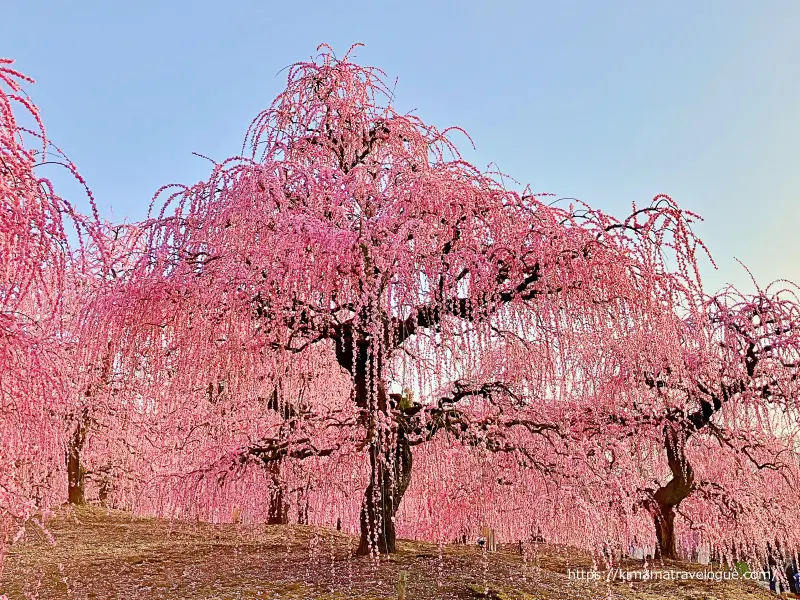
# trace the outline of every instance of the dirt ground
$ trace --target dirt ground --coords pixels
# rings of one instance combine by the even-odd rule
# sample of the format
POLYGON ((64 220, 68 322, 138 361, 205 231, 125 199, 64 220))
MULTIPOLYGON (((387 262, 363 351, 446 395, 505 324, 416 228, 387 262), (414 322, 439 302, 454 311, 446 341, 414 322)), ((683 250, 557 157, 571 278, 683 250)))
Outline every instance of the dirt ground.
MULTIPOLYGON (((399 552, 389 558, 352 557, 357 539, 335 531, 307 526, 269 526, 217 525, 131 518, 129 513, 88 507, 61 511, 47 526, 57 542, 53 546, 37 527, 30 526, 24 540, 12 548, 0 577, 0 594, 6 594, 9 600, 38 599, 170 599, 224 600, 243 599, 349 599, 371 600, 397 598, 400 571, 407 571, 406 600, 490 598, 501 599, 607 600, 612 598, 753 600, 777 597, 752 581, 675 580, 656 579, 627 582, 612 577, 606 582, 607 573, 593 581, 570 579, 568 570, 591 568, 591 557, 574 550, 541 544, 524 558, 516 545, 489 554, 476 546, 444 545, 415 542, 399 542, 399 552)), ((651 569, 696 572, 723 568, 668 562, 649 565, 651 569)), ((640 561, 631 561, 620 567, 628 572, 645 569, 640 561)))

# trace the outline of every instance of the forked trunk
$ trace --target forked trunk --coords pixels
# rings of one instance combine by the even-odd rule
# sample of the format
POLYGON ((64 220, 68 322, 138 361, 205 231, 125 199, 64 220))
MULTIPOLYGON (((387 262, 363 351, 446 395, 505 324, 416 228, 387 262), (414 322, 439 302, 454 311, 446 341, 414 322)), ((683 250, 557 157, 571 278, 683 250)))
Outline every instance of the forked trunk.
MULTIPOLYGON (((379 346, 373 346, 370 337, 359 331, 357 336, 351 327, 343 327, 336 341, 336 355, 340 366, 350 372, 353 378, 355 402, 361 413, 361 420, 367 431, 370 455, 371 477, 364 498, 360 514, 360 542, 356 552, 359 556, 374 553, 388 554, 396 551, 396 533, 394 517, 411 480, 412 462, 411 447, 403 424, 395 419, 392 435, 386 436, 377 429, 375 421, 376 412, 386 419, 393 419, 389 392, 385 375, 383 349, 379 346)), ((384 332, 384 349, 392 346, 388 328, 384 332)), ((369 311, 365 309, 363 314, 370 315, 369 311)), ((388 316, 383 323, 391 322, 388 316)))
POLYGON ((396 532, 394 519, 403 496, 411 482, 412 464, 412 450, 402 429, 398 434, 396 444, 382 453, 376 442, 371 445, 370 459, 372 474, 370 483, 366 491, 360 515, 360 526, 361 534, 359 546, 356 553, 361 556, 373 553, 388 554, 396 552, 396 532))

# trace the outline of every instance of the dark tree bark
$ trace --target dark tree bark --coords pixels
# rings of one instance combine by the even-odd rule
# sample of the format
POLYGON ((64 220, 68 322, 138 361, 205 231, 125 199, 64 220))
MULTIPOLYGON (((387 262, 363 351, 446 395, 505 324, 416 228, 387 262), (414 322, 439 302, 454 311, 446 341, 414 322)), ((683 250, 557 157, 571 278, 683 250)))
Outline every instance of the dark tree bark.
POLYGON ((66 461, 68 484, 68 503, 75 505, 81 505, 85 504, 85 470, 81 463, 81 455, 85 442, 90 420, 89 419, 88 409, 84 409, 79 418, 72 435, 69 440, 66 455, 66 461))
POLYGON ((303 525, 307 525, 309 522, 309 507, 307 489, 306 487, 298 492, 298 498, 297 502, 298 506, 298 524, 303 525))
POLYGON ((80 450, 71 444, 68 452, 67 459, 68 493, 68 504, 79 505, 85 504, 85 494, 84 487, 85 473, 80 463, 80 450))
POLYGON ((281 477, 280 468, 282 461, 278 460, 268 464, 267 468, 270 473, 273 485, 273 489, 270 495, 270 500, 267 523, 273 525, 283 525, 289 523, 289 503, 286 497, 281 477))
POLYGON ((283 489, 280 487, 273 491, 271 496, 267 524, 276 525, 284 525, 289 523, 289 504, 285 499, 283 489))
POLYGON ((110 482, 107 478, 103 478, 99 484, 99 502, 102 507, 108 507, 108 498, 110 486, 110 482))
POLYGON ((394 519, 403 496, 411 482, 412 464, 412 450, 405 433, 402 429, 398 433, 397 442, 394 447, 382 452, 378 444, 371 444, 370 458, 372 473, 371 481, 366 491, 360 517, 361 535, 357 555, 366 555, 374 551, 385 555, 396 552, 396 532, 394 519))
MULTIPOLYGON (((92 421, 88 406, 85 406, 75 420, 75 428, 68 442, 66 453, 66 461, 68 484, 68 503, 76 505, 85 504, 85 486, 86 472, 81 461, 81 456, 92 421)), ((111 342, 107 343, 108 351, 104 356, 102 362, 101 383, 95 383, 88 385, 84 393, 85 398, 91 402, 92 398, 96 397, 98 391, 111 382, 112 364, 111 342)), ((101 493, 105 496, 100 500, 104 502, 108 490, 101 487, 101 493)))
POLYGON ((675 509, 673 506, 659 504, 657 513, 654 513, 654 521, 658 545, 655 556, 657 559, 661 558, 674 560, 678 559, 674 525, 675 509))
POLYGON ((354 386, 354 399, 361 412, 361 419, 368 432, 371 473, 371 479, 366 491, 360 515, 360 540, 356 555, 366 555, 374 551, 384 554, 396 552, 396 533, 394 519, 403 496, 410 482, 412 467, 412 451, 404 423, 392 413, 399 399, 389 395, 384 375, 383 357, 378 349, 371 348, 369 337, 363 334, 354 336, 353 327, 341 326, 335 337, 337 359, 340 365, 351 373, 354 386), (375 430, 374 412, 379 412, 393 420, 396 438, 393 445, 375 430), (375 380, 377 393, 372 397, 372 384, 375 380))
POLYGON ((654 522, 658 545, 656 549, 656 558, 678 559, 674 522, 677 510, 682 501, 691 495, 694 488, 694 473, 685 455, 686 434, 682 432, 676 432, 673 428, 668 428, 665 434, 665 443, 669 465, 672 475, 669 482, 655 491, 650 509, 654 522))

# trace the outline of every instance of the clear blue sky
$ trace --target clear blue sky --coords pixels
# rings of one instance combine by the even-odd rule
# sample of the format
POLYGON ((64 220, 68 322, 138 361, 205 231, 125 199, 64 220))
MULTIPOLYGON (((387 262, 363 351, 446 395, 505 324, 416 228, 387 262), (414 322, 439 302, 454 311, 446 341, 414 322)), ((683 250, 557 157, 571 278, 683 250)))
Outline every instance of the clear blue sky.
POLYGON ((465 156, 481 168, 492 162, 536 191, 576 197, 619 217, 663 191, 707 219, 697 228, 721 267, 718 273, 705 269, 707 284, 715 288, 729 281, 748 289, 748 276, 732 257, 745 261, 762 284, 781 277, 800 282, 800 167, 800 0, 626 0, 479 2, 393 1, 328 2, 204 1, 106 1, 1 0, 0 54, 17 60, 17 67, 38 81, 26 89, 41 108, 50 136, 76 163, 94 191, 105 217, 142 219, 155 189, 168 182, 191 183, 206 176, 209 163, 190 154, 194 150, 218 160, 238 152, 249 121, 281 90, 286 80, 281 68, 312 56, 318 43, 328 42, 341 56, 354 41, 367 44, 357 52, 358 61, 383 68, 391 79, 398 78, 397 105, 440 127, 462 125, 477 143, 465 156))

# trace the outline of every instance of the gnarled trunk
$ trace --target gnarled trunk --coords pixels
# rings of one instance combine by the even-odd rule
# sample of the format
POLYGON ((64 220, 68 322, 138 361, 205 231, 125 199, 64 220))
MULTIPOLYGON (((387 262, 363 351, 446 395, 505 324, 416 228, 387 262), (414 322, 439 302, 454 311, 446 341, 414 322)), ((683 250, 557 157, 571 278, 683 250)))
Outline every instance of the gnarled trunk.
POLYGON ((653 514, 658 546, 656 549, 656 558, 663 558, 675 560, 678 559, 674 525, 675 511, 675 506, 658 504, 658 512, 653 514))
MULTIPOLYGON (((385 375, 383 350, 379 345, 373 346, 369 336, 350 327, 342 327, 336 341, 335 350, 339 364, 352 374, 354 400, 361 413, 361 420, 367 431, 370 454, 371 478, 366 491, 360 514, 360 542, 356 554, 366 555, 372 552, 393 553, 396 549, 396 533, 394 519, 403 496, 410 482, 412 467, 412 453, 404 423, 394 417, 385 375), (389 436, 380 431, 375 422, 376 413, 387 419, 392 419, 395 426, 389 436)), ((384 332, 384 349, 391 346, 391 337, 387 328, 384 332)), ((390 323, 388 317, 383 324, 390 323)))
POLYGON ((272 525, 279 524, 281 525, 289 523, 289 503, 286 499, 280 471, 281 461, 276 461, 268 464, 268 470, 270 473, 273 486, 270 496, 267 523, 272 525))
POLYGON ((374 552, 387 554, 396 552, 396 532, 394 519, 403 496, 411 482, 412 464, 412 451, 406 435, 401 429, 397 435, 396 444, 383 451, 373 442, 370 449, 370 459, 372 474, 370 483, 366 490, 360 516, 360 526, 361 534, 359 546, 356 553, 361 556, 374 552))
POLYGON ((657 490, 653 496, 653 502, 650 508, 654 521, 658 545, 656 549, 656 558, 678 559, 677 548, 674 523, 677 509, 682 501, 693 492, 694 474, 685 454, 686 434, 668 428, 665 434, 665 443, 669 466, 673 476, 668 483, 657 490))
POLYGON ((289 524, 289 504, 285 499, 284 493, 282 488, 278 487, 271 494, 267 524, 278 525, 289 524))

